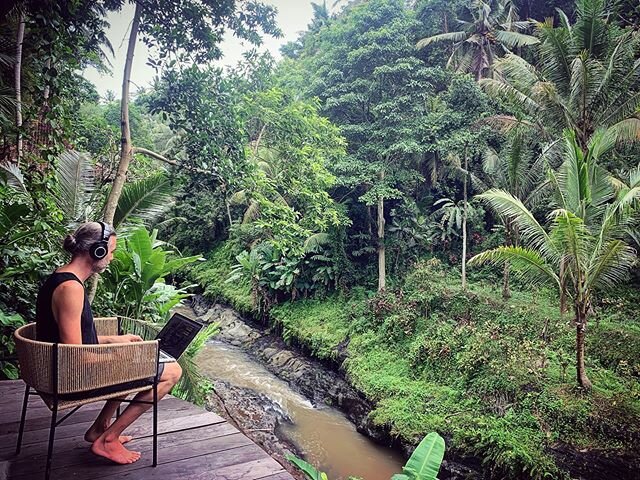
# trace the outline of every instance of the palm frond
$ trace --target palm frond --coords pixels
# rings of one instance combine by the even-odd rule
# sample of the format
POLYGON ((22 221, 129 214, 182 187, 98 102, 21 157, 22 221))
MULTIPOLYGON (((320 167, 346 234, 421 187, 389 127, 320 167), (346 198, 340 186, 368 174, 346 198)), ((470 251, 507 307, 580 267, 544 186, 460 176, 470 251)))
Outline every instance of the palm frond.
POLYGON ((607 134, 614 136, 617 143, 634 143, 640 141, 640 118, 632 117, 620 121, 608 128, 607 134))
POLYGON ((483 252, 470 259, 469 265, 474 265, 491 264, 503 267, 505 263, 509 264, 515 274, 522 278, 526 278, 528 282, 534 285, 543 285, 549 283, 555 284, 559 286, 559 279, 553 269, 537 251, 527 248, 511 246, 503 246, 483 252))
POLYGON ((592 288, 611 288, 625 279, 630 269, 637 261, 636 251, 628 245, 623 240, 611 240, 603 245, 597 252, 589 266, 587 273, 587 281, 592 288))
POLYGON ((517 32, 501 30, 495 30, 494 33, 497 41, 511 48, 517 48, 527 46, 535 45, 540 43, 539 39, 533 36, 517 32))
POLYGON ((60 190, 60 195, 57 199, 58 206, 64 213, 66 218, 71 222, 84 221, 83 215, 88 205, 88 198, 96 191, 95 171, 91 163, 91 159, 87 154, 71 150, 68 150, 61 153, 58 158, 58 165, 56 170, 56 174, 60 190))
POLYGON ((534 216, 520 200, 504 190, 495 189, 491 189, 476 197, 486 202, 500 215, 512 219, 518 227, 522 235, 524 242, 533 249, 544 249, 548 248, 550 239, 546 231, 539 223, 534 216))
POLYGON ((418 41, 415 48, 421 49, 429 45, 434 43, 445 42, 460 42, 466 39, 469 34, 465 31, 460 31, 456 32, 451 32, 439 34, 429 37, 424 38, 418 41))
POLYGON ((160 172, 138 181, 125 184, 114 215, 114 227, 115 227, 133 218, 141 219, 145 224, 151 224, 159 217, 170 209, 175 202, 173 188, 169 179, 164 172, 160 172))
POLYGON ((484 91, 490 96, 497 99, 503 100, 510 104, 521 108, 533 115, 539 112, 541 108, 539 104, 530 96, 520 91, 511 85, 500 81, 489 78, 484 78, 479 81, 479 84, 484 91))
POLYGON ((15 189, 24 194, 28 194, 27 188, 24 182, 24 178, 20 169, 16 164, 12 163, 8 163, 0 162, 0 180, 2 180, 9 186, 15 189))

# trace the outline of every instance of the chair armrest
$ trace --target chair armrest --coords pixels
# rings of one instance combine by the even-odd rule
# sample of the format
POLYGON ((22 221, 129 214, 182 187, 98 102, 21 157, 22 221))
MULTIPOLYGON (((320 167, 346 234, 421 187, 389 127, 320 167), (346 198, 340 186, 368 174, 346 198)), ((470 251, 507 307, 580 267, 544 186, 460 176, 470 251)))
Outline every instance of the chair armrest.
POLYGON ((95 317, 94 321, 98 337, 99 336, 108 336, 119 335, 118 326, 119 322, 117 317, 95 317))
POLYGON ((158 365, 158 340, 113 344, 89 345, 58 344, 58 393, 62 394, 86 391, 136 380, 148 379, 156 376, 158 365))

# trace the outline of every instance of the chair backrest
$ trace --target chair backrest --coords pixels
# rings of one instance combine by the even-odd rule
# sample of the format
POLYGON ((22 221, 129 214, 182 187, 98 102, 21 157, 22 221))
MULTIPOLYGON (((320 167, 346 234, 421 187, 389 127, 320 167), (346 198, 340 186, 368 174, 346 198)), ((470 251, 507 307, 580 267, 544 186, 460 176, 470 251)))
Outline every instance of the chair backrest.
POLYGON ((39 392, 50 393, 54 393, 54 362, 53 364, 55 346, 53 343, 36 341, 36 323, 30 323, 19 328, 15 331, 14 336, 20 366, 21 376, 25 383, 39 392))
POLYGON ((64 394, 81 392, 135 380, 147 379, 156 375, 159 344, 157 340, 117 344, 56 344, 36 340, 36 324, 32 323, 17 329, 14 334, 22 378, 31 387, 41 393, 54 394, 64 394))

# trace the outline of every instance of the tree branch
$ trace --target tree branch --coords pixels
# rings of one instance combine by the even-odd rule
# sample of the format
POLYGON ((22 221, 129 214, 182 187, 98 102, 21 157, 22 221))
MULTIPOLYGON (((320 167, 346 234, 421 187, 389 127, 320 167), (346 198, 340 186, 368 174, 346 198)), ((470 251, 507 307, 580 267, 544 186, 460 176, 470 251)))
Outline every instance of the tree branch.
POLYGON ((204 170, 194 167, 183 165, 174 160, 167 158, 160 154, 144 148, 140 147, 132 147, 132 154, 139 153, 158 160, 171 165, 181 167, 181 166, 191 171, 204 174, 213 176, 217 176, 217 175, 209 171, 204 170))

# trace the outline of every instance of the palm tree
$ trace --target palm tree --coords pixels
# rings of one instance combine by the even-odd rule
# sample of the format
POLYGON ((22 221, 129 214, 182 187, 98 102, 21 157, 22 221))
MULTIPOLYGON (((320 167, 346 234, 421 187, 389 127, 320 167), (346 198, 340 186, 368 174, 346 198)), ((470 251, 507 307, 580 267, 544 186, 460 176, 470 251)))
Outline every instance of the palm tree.
POLYGON ((491 117, 491 121, 507 130, 516 125, 524 125, 534 129, 541 138, 552 141, 562 137, 562 133, 566 128, 575 131, 578 144, 585 155, 591 135, 599 128, 615 127, 620 139, 638 139, 640 135, 640 120, 635 113, 640 105, 640 62, 636 61, 640 45, 640 33, 631 31, 620 33, 609 24, 604 0, 577 0, 577 21, 573 26, 561 11, 562 26, 554 27, 551 19, 537 25, 537 34, 541 40, 538 51, 540 60, 538 68, 512 52, 495 61, 495 77, 482 79, 479 84, 490 95, 506 102, 516 116, 502 115, 491 117))
MULTIPOLYGON (((640 63, 636 59, 640 44, 640 34, 632 31, 621 32, 610 24, 604 0, 577 0, 577 20, 572 26, 566 15, 560 11, 561 26, 555 28, 551 19, 537 25, 537 34, 541 41, 539 45, 539 67, 533 66, 517 55, 510 53, 494 62, 495 77, 480 80, 480 85, 488 94, 508 104, 515 115, 497 115, 486 120, 508 131, 517 126, 528 127, 553 149, 556 141, 561 138, 565 129, 573 131, 583 156, 587 156, 588 144, 596 130, 608 127, 615 141, 640 141, 640 119, 636 113, 640 103, 640 63)), ((566 298, 565 285, 560 284, 560 309, 563 314, 566 310, 566 298)), ((561 258, 561 270, 565 266, 561 258)))
POLYGON ((459 31, 442 33, 422 39, 417 43, 417 48, 421 49, 432 44, 442 42, 453 42, 453 51, 446 65, 459 71, 472 73, 477 80, 486 77, 493 77, 492 69, 494 62, 500 53, 508 53, 510 49, 537 44, 539 41, 536 37, 516 31, 527 29, 529 22, 518 21, 517 11, 510 0, 498 0, 490 1, 475 0, 469 10, 472 21, 458 20, 462 27, 459 31))
MULTIPOLYGON (((549 188, 549 182, 544 178, 548 164, 547 157, 548 148, 539 155, 535 155, 532 140, 520 129, 512 134, 499 153, 491 147, 487 147, 484 153, 482 166, 485 177, 484 181, 471 174, 471 179, 476 189, 483 192, 491 188, 504 190, 521 201, 530 210, 549 188)), ((506 245, 511 246, 519 246, 518 230, 510 217, 501 216, 500 220, 503 227, 506 245)), ((509 263, 505 263, 503 273, 503 298, 510 298, 509 263)))
POLYGON ((518 199, 504 190, 492 189, 479 196, 500 215, 511 218, 519 230, 523 246, 504 246, 484 252, 471 259, 471 264, 491 263, 501 265, 509 262, 516 273, 535 285, 549 281, 559 287, 565 282, 567 294, 573 302, 576 333, 576 369, 578 385, 589 390, 592 385, 586 374, 584 361, 586 328, 594 293, 597 289, 610 288, 621 282, 636 259, 636 252, 627 242, 629 225, 636 211, 636 204, 640 196, 640 164, 631 174, 628 184, 613 183, 597 161, 615 146, 616 131, 602 129, 595 132, 587 144, 587 154, 583 153, 574 130, 566 130, 564 136, 564 163, 551 180, 557 190, 558 208, 551 212, 547 229, 542 226, 527 207, 518 199))

